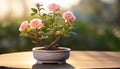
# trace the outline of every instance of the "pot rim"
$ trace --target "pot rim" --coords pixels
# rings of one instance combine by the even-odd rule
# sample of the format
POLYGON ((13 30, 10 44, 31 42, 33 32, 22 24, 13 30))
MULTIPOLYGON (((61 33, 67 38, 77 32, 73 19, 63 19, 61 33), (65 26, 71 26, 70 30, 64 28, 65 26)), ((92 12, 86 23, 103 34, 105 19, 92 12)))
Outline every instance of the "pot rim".
POLYGON ((45 48, 43 47, 36 47, 32 48, 33 51, 37 51, 44 52, 60 52, 71 51, 71 49, 66 47, 60 47, 58 48, 64 49, 66 50, 36 50, 39 48, 45 48))

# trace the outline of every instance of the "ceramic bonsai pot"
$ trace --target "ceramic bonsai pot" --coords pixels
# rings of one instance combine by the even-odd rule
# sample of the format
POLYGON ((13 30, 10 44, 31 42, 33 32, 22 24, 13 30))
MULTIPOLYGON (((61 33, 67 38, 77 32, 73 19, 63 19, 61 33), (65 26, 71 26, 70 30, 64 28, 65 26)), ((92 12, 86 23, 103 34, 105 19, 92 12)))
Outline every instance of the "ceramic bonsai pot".
POLYGON ((66 59, 68 59, 69 58, 71 49, 70 48, 60 47, 59 48, 63 50, 38 50, 44 47, 36 47, 32 49, 33 51, 33 55, 36 60, 37 60, 37 64, 50 63, 56 63, 61 64, 66 63, 66 59))

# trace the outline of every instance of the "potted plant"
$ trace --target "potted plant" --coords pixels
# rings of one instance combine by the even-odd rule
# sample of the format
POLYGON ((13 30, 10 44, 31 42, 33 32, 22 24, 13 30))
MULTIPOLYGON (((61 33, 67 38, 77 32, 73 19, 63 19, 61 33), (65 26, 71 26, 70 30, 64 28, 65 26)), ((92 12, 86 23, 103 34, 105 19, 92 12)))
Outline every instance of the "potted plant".
POLYGON ((20 26, 19 29, 21 37, 22 36, 28 37, 32 39, 33 40, 32 42, 38 46, 44 46, 42 47, 36 47, 32 49, 33 51, 34 58, 36 59, 38 64, 47 63, 66 63, 66 61, 65 60, 69 58, 70 52, 71 48, 59 47, 58 41, 59 42, 61 38, 68 37, 69 37, 69 33, 72 31, 73 25, 73 21, 76 19, 73 13, 70 11, 64 12, 61 16, 60 10, 61 12, 61 7, 57 4, 53 3, 48 6, 48 8, 50 12, 48 13, 42 13, 41 15, 41 10, 43 10, 45 9, 41 7, 44 5, 38 3, 34 5, 36 6, 36 8, 32 8, 32 12, 34 12, 30 15, 34 16, 32 15, 36 15, 39 17, 33 19, 29 22, 30 21, 23 21, 20 26))

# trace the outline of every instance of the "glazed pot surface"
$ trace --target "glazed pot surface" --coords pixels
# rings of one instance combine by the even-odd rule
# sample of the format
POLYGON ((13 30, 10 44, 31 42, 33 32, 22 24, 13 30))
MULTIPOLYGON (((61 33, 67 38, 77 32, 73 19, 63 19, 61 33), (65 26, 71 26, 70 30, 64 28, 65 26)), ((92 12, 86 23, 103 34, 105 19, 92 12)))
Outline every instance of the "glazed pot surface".
POLYGON ((60 47, 58 47, 64 50, 38 50, 44 47, 36 47, 34 48, 33 49, 33 55, 35 59, 36 59, 38 64, 47 63, 66 63, 66 61, 65 60, 69 58, 71 49, 70 48, 60 47))

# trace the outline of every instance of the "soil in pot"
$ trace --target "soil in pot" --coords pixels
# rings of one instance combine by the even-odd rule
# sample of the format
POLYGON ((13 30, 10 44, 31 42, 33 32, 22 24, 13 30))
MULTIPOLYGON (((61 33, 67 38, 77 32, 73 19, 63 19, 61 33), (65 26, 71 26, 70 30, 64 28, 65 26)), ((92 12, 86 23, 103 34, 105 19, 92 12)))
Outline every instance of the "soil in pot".
POLYGON ((44 48, 40 48, 36 50, 66 50, 61 48, 60 48, 56 45, 52 46, 44 46, 44 48))

